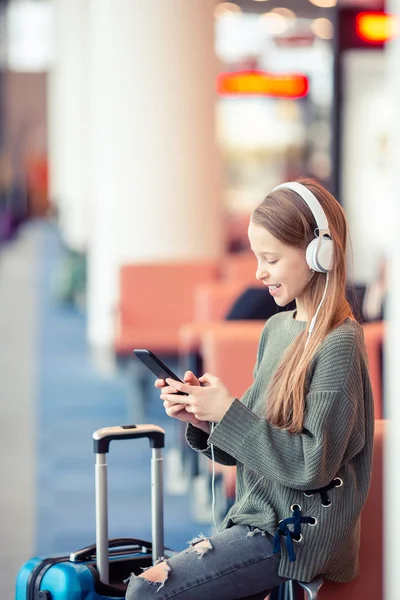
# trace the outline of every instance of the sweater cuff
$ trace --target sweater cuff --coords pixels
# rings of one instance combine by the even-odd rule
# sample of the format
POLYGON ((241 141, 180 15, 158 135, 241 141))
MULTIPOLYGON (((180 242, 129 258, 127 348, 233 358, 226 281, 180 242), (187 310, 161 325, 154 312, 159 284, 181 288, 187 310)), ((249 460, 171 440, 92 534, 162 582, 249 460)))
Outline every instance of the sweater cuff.
POLYGON ((234 457, 237 455, 237 450, 244 442, 254 424, 259 421, 259 417, 236 398, 228 410, 223 417, 215 427, 213 433, 210 435, 209 442, 234 457))
POLYGON ((186 440, 190 447, 197 451, 202 451, 206 450, 209 446, 209 435, 202 430, 196 427, 189 423, 188 423, 186 431, 186 440))

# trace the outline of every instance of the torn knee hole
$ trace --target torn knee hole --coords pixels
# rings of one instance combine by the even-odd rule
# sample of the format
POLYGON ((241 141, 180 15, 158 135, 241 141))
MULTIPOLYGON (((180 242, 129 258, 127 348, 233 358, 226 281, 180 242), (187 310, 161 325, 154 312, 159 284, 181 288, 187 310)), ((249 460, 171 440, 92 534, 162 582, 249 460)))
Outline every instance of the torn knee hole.
POLYGON ((205 539, 201 541, 194 544, 192 544, 194 551, 195 551, 199 554, 199 558, 205 555, 208 551, 213 549, 213 547, 209 539, 205 539))
POLYGON ((171 568, 167 562, 161 559, 161 562, 157 563, 153 566, 143 570, 143 573, 138 576, 144 579, 151 583, 159 586, 157 591, 163 587, 168 578, 171 568))

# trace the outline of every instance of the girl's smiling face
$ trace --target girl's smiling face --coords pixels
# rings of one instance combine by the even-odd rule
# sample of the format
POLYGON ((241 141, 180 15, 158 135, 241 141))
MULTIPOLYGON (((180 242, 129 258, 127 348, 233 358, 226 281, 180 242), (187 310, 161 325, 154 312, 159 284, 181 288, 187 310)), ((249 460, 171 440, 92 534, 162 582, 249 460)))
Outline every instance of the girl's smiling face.
POLYGON ((258 263, 256 274, 256 278, 267 286, 276 303, 282 308, 290 302, 296 300, 298 320, 307 320, 308 316, 303 310, 301 299, 313 274, 306 261, 306 254, 305 250, 284 244, 263 227, 250 222, 248 233, 251 248, 257 259, 258 263))

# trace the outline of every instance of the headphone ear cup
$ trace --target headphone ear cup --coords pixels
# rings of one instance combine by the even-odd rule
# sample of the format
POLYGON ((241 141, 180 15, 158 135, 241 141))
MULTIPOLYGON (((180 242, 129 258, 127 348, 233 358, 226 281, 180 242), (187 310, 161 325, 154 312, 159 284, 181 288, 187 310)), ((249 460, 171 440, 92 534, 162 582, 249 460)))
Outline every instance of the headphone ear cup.
POLYGON ((318 242, 318 238, 314 238, 309 244, 306 249, 306 260, 308 265, 310 269, 315 271, 319 271, 319 269, 315 262, 314 256, 315 254, 318 242))
POLYGON ((317 272, 327 273, 331 270, 333 259, 333 242, 330 238, 324 237, 320 240, 317 238, 313 239, 307 247, 306 252, 306 260, 309 268, 317 272))

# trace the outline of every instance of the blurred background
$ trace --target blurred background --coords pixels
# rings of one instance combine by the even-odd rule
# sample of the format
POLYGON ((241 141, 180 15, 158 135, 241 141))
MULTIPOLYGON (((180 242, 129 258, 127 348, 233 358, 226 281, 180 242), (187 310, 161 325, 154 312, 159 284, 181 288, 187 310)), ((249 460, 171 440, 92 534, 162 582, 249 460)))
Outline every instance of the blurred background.
MULTIPOLYGON (((150 348, 181 376, 186 368, 218 374, 237 396, 250 384, 259 333, 273 309, 255 279, 255 261, 246 234, 250 213, 276 184, 303 176, 315 177, 336 196, 348 215, 351 239, 348 257, 348 279, 352 305, 365 333, 377 419, 387 421, 384 506, 373 525, 382 533, 375 557, 375 598, 387 598, 397 600, 396 564, 389 538, 396 535, 397 456, 400 449, 396 440, 398 372, 396 361, 400 328, 396 307, 399 300, 398 175, 400 160, 399 96, 400 92, 399 1, 363 0, 238 0, 230 3, 211 0, 3 0, 0 4, 0 337, 1 426, 0 447, 0 598, 13 599, 17 571, 30 556, 69 552, 95 541, 93 431, 100 427, 125 423, 156 423, 166 429, 165 476, 166 545, 179 550, 198 532, 212 533, 210 465, 185 446, 183 428, 166 417, 150 376, 131 354, 134 347, 150 348)), ((145 441, 115 445, 110 454, 110 536, 150 537, 150 453, 145 441)), ((216 513, 219 522, 234 496, 234 470, 218 468, 216 479, 216 513)))

